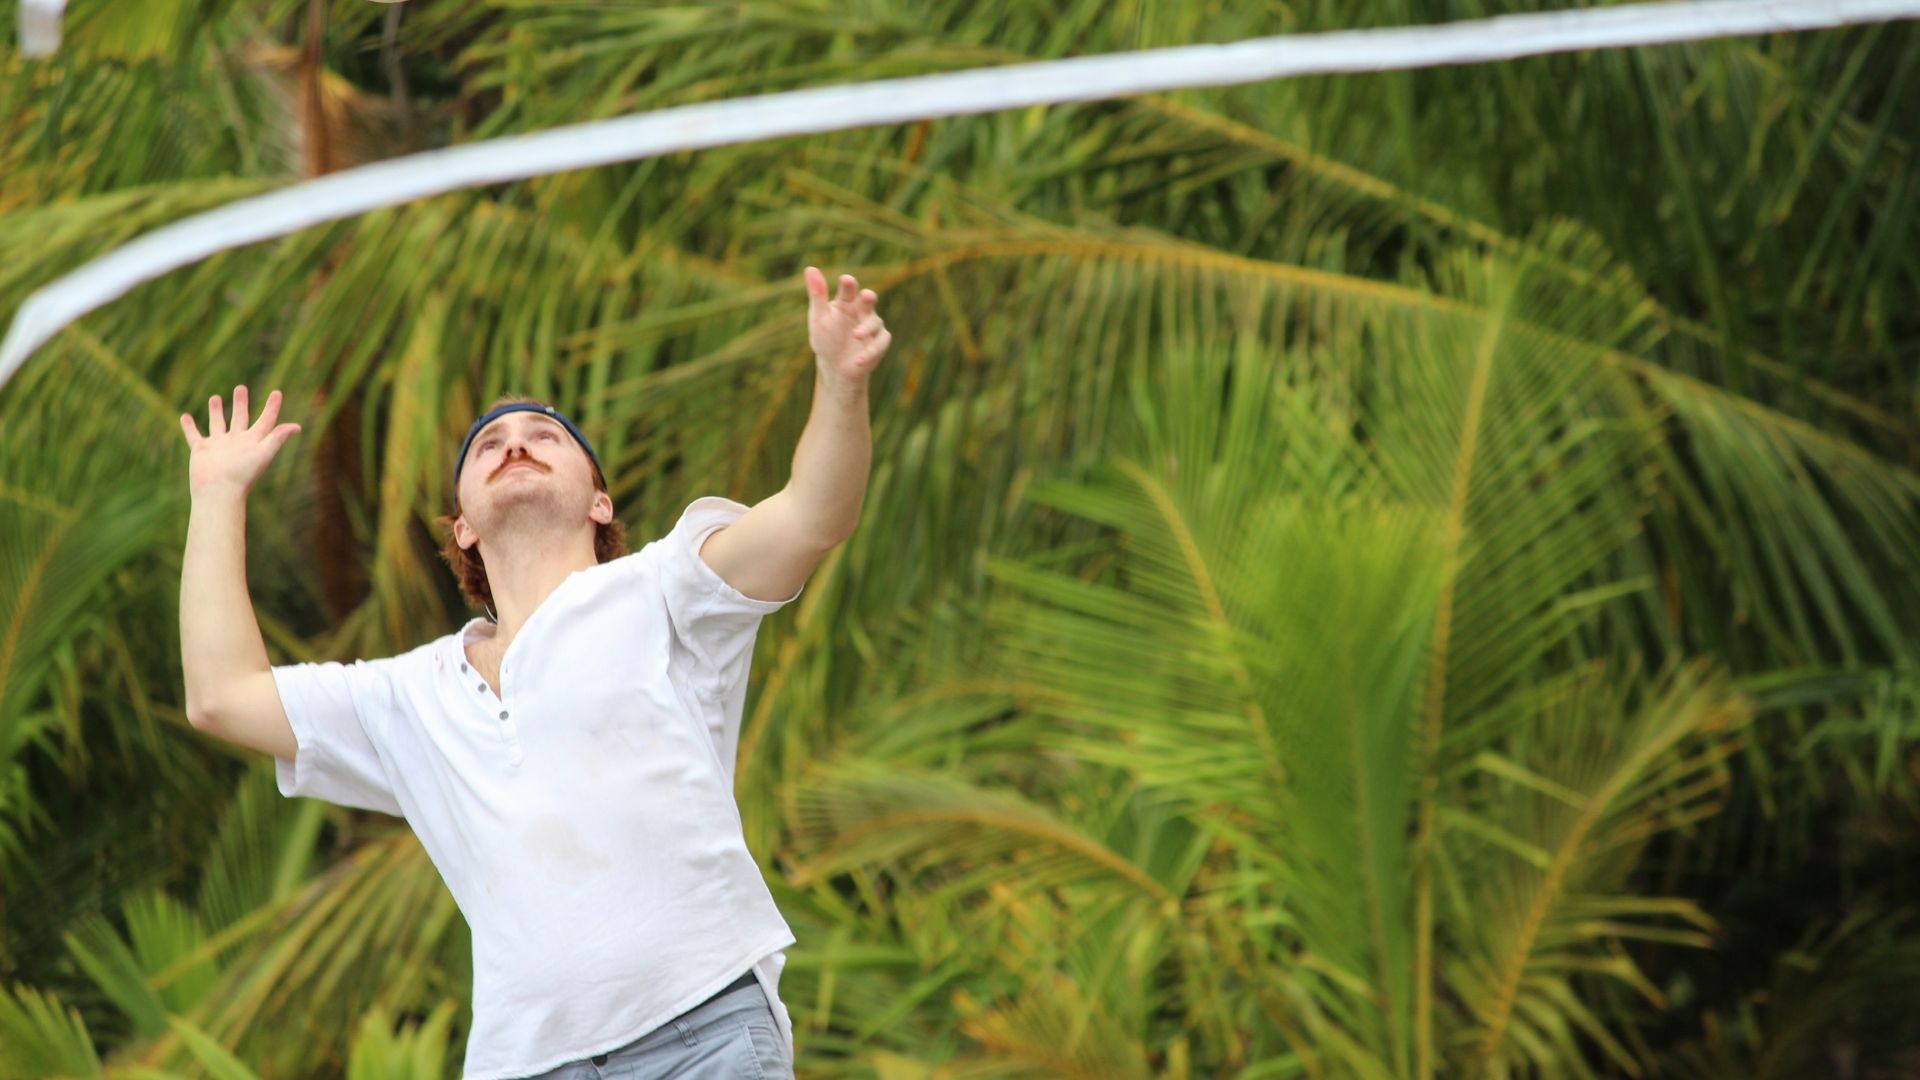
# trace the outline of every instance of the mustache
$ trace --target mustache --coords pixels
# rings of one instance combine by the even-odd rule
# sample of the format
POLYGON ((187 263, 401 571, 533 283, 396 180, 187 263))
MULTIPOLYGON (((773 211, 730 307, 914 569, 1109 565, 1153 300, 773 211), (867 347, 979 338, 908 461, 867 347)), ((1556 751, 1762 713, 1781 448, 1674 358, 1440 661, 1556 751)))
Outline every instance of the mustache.
POLYGON ((497 479, 512 467, 520 465, 527 465, 544 472, 550 471, 531 457, 506 461, 493 475, 492 479, 497 479))

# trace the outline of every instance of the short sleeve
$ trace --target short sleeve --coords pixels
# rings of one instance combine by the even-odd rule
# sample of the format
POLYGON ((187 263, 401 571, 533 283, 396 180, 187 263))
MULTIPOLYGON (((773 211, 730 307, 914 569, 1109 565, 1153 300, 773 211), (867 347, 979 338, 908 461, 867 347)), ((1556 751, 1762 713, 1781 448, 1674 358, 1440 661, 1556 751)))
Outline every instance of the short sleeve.
POLYGON ((760 621, 767 614, 787 605, 804 593, 804 585, 791 597, 781 600, 760 600, 740 593, 699 556, 700 547, 710 535, 741 517, 749 508, 740 502, 710 495, 691 502, 663 543, 660 573, 661 586, 675 634, 700 665, 700 682, 713 697, 725 696, 729 688, 744 683, 760 621))
POLYGON ((385 720, 395 699, 388 662, 356 660, 351 665, 334 662, 274 666, 271 670, 298 747, 295 759, 276 758, 276 778, 281 795, 310 798, 404 817, 394 794, 382 748, 385 720))

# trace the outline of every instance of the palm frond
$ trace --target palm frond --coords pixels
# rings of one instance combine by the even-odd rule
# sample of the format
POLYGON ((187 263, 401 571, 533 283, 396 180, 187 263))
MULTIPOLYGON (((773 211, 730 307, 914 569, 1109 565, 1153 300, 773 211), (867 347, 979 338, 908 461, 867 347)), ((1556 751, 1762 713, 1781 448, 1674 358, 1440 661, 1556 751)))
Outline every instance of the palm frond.
MULTIPOLYGON (((1461 813, 1480 819, 1485 829, 1458 830, 1449 844, 1466 906, 1449 924, 1462 940, 1447 980, 1471 1013, 1476 1043, 1469 1069, 1565 1068, 1583 1057, 1578 1037, 1591 1037, 1624 1069, 1638 1066, 1588 1009, 1568 1007, 1582 1000, 1572 979, 1607 968, 1577 961, 1605 959, 1594 950, 1609 939, 1709 945, 1710 921, 1688 902, 1622 891, 1639 851, 1662 831, 1687 827, 1714 810, 1748 707, 1715 675, 1697 667, 1671 669, 1639 691, 1634 673, 1596 672, 1539 703, 1532 722, 1515 736, 1512 753, 1486 757, 1484 775, 1492 780, 1461 813), (1543 864, 1502 844, 1490 849, 1474 844, 1490 829, 1547 856, 1543 864), (1659 925, 1676 919, 1692 926, 1677 931, 1659 925), (1544 1017, 1556 1017, 1552 1030, 1539 1026, 1544 1017)), ((1646 982, 1628 967, 1612 974, 1646 990, 1646 982)))
POLYGON ((346 1073, 347 1080, 441 1080, 446 1071, 444 1061, 449 1048, 449 1031, 459 1003, 445 999, 418 1023, 395 1028, 391 1017, 382 1009, 370 1010, 363 1019, 353 1046, 346 1073))
POLYGON ((1154 1075, 1145 1049, 1102 1015, 1098 1008, 1065 979, 1055 979, 1051 985, 1037 989, 996 1008, 984 1005, 963 994, 956 1003, 962 1015, 962 1029, 991 1054, 997 1075, 1012 1077, 1066 1077, 1088 1080, 1111 1078, 1143 1078, 1154 1075))
POLYGON ((258 1076, 227 1048, 189 1021, 179 1017, 170 1017, 169 1021, 173 1030, 194 1058, 216 1080, 259 1080, 258 1076))
POLYGON ((10 1075, 98 1077, 103 1073, 90 1034, 78 1011, 65 1005, 57 998, 29 987, 16 985, 10 990, 0 990, 0 1063, 10 1075))

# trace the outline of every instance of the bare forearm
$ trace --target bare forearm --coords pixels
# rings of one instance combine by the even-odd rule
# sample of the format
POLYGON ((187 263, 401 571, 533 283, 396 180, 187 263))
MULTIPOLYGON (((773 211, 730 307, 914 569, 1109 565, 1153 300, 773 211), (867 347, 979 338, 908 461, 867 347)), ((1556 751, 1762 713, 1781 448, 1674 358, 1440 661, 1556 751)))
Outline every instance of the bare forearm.
POLYGON ((831 382, 817 373, 809 420, 796 447, 787 491, 810 533, 828 547, 844 541, 857 525, 870 471, 872 444, 866 383, 851 384, 831 382))
POLYGON ((211 713, 224 689, 246 676, 270 670, 270 664, 248 591, 245 574, 245 493, 196 494, 193 499, 184 557, 180 594, 181 643, 187 714, 197 721, 211 713))

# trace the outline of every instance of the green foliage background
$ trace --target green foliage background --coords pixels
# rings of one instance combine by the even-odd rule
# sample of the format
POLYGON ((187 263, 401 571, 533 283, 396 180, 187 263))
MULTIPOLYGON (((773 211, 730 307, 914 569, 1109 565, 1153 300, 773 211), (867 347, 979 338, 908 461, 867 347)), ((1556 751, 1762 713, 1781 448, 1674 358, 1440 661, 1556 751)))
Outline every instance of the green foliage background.
MULTIPOLYGON (((784 984, 806 1077, 1893 1076, 1920 1073, 1920 935, 1914 923, 1920 627, 1920 246, 1916 28, 1900 24, 1042 108, 701 152, 431 199, 222 255, 148 283, 59 336, 0 395, 0 1076, 435 1077, 456 1074, 468 1019, 466 926, 403 822, 277 796, 268 763, 194 733, 182 717, 177 592, 188 505, 178 417, 237 384, 282 389, 303 431, 252 494, 251 593, 275 662, 395 654, 469 618, 437 550, 447 461, 479 404, 510 390, 560 401, 596 441, 627 527, 644 541, 701 493, 758 501, 784 484, 810 388, 800 267, 853 272, 878 291, 895 343, 872 388, 876 461, 860 531, 761 632, 738 775, 748 838, 799 938, 784 984)), ((55 276, 156 225, 321 171, 428 147, 702 100, 1039 58, 1521 11, 1460 0, 1267 3, 589 2, 74 0, 61 53, 41 62, 0 51, 0 314, 55 276)))

